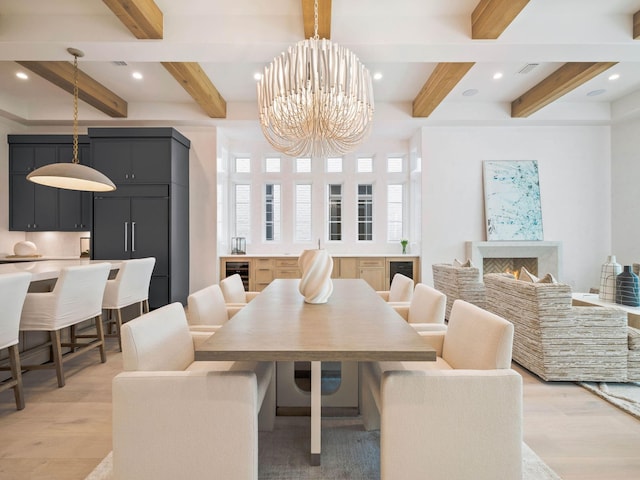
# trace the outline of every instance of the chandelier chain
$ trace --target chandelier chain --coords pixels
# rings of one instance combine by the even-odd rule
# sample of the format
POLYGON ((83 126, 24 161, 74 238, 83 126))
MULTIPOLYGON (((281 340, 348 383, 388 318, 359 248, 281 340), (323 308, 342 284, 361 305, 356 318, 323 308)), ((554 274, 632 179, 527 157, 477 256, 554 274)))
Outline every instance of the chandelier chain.
POLYGON ((73 110, 73 160, 72 158, 73 163, 79 163, 78 156, 78 97, 79 93, 78 82, 78 56, 74 54, 74 71, 73 78, 74 84, 73 95, 74 99, 73 110))
POLYGON ((319 38, 318 31, 318 0, 314 0, 314 39, 318 39, 319 38))

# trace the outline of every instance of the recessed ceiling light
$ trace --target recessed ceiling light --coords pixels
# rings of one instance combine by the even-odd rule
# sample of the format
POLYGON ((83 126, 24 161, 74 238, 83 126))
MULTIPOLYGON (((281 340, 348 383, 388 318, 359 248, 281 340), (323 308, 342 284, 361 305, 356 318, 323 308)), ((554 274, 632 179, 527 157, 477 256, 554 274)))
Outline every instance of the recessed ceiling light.
POLYGON ((143 79, 143 75, 139 72, 136 71, 132 73, 132 77, 137 80, 139 80, 143 79))
POLYGON ((591 97, 600 95, 606 92, 606 90, 604 89, 596 89, 598 90, 594 90, 587 93, 586 95, 591 97))
POLYGON ((383 77, 382 73, 378 72, 376 72, 375 74, 374 72, 373 79, 375 80, 379 80, 383 77))
POLYGON ((25 80, 29 78, 27 74, 23 72, 17 72, 16 75, 16 77, 21 78, 19 79, 25 80))
POLYGON ((620 75, 616 73, 617 74, 613 74, 608 77, 608 79, 614 81, 612 80, 616 80, 620 78, 620 75))
POLYGON ((479 91, 476 89, 469 89, 462 92, 463 97, 464 96, 472 96, 476 95, 479 91))
POLYGON ((254 80, 258 81, 261 80, 263 75, 260 73, 254 73, 254 80))
POLYGON ((503 77, 503 73, 501 72, 497 72, 493 75, 493 79, 497 80, 498 79, 502 78, 503 77))

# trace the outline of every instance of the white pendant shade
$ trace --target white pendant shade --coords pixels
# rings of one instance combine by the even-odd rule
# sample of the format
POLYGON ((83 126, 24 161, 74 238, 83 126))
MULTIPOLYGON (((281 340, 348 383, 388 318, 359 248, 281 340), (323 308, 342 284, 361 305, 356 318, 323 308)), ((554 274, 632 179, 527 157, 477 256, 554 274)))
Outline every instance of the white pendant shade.
POLYGON ((116 187, 110 179, 100 172, 87 166, 77 163, 54 163, 38 168, 27 175, 27 179, 32 182, 43 185, 65 189, 83 191, 104 192, 116 190, 116 187))

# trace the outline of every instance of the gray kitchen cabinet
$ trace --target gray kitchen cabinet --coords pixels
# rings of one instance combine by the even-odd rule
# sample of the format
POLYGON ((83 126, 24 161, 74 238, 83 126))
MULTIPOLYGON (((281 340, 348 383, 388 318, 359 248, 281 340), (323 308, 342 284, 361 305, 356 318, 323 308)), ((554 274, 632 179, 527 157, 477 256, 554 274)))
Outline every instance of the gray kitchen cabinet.
MULTIPOLYGON (((72 161, 72 135, 9 135, 9 230, 16 231, 89 231, 91 226, 91 193, 65 190, 35 184, 27 180, 27 175, 32 171, 47 164, 72 161)), ((87 137, 83 136, 79 139, 79 159, 81 163, 89 164, 89 149, 87 137)))
POLYGON ((149 302, 152 309, 177 301, 185 304, 189 289, 189 235, 188 160, 190 141, 173 128, 108 128, 104 129, 89 129, 92 165, 110 177, 118 188, 113 192, 94 194, 91 257, 95 259, 121 259, 155 257, 156 261, 151 281, 149 302))

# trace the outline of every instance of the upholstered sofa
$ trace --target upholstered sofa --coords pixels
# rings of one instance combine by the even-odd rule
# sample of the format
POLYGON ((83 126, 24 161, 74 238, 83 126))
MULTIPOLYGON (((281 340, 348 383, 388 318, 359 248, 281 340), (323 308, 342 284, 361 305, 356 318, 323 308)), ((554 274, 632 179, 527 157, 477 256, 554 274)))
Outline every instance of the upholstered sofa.
POLYGON ((466 301, 482 308, 485 306, 485 287, 481 280, 478 267, 460 267, 442 263, 432 265, 434 287, 443 293, 447 296, 446 318, 449 318, 454 301, 460 299, 466 301))
POLYGON ((513 360, 547 381, 602 381, 621 382, 640 380, 640 347, 638 343, 638 331, 627 326, 627 314, 616 308, 573 306, 570 285, 558 283, 536 283, 519 280, 500 274, 486 274, 484 278, 487 300, 487 309, 512 322, 514 326, 513 360))
POLYGON ((113 379, 113 480, 143 480, 223 478, 224 479, 258 479, 258 429, 273 429, 275 417, 275 370, 273 362, 218 362, 194 361, 194 337, 211 335, 204 332, 190 332, 181 303, 173 303, 125 323, 122 329, 124 371, 113 379))
POLYGON ((453 306, 447 331, 421 332, 422 337, 436 349, 436 362, 361 362, 361 411, 365 429, 380 429, 381 445, 381 479, 415 479, 446 480, 467 478, 477 480, 522 480, 522 377, 511 368, 511 352, 514 326, 500 317, 459 299, 453 306))

